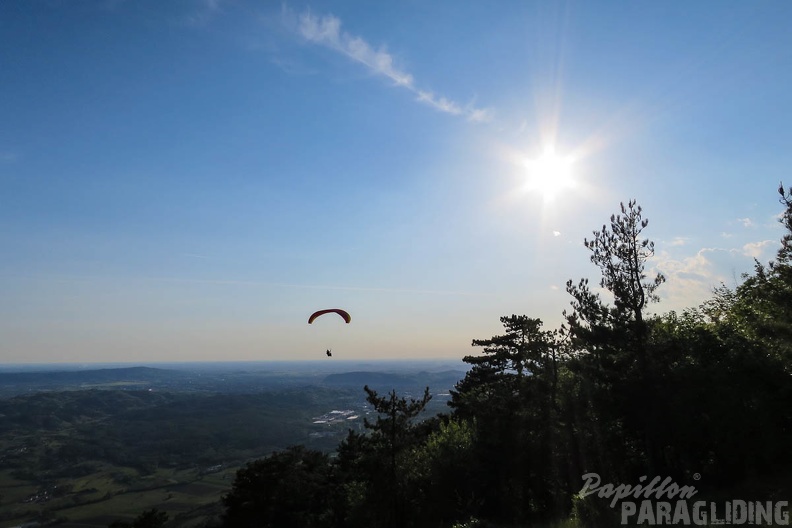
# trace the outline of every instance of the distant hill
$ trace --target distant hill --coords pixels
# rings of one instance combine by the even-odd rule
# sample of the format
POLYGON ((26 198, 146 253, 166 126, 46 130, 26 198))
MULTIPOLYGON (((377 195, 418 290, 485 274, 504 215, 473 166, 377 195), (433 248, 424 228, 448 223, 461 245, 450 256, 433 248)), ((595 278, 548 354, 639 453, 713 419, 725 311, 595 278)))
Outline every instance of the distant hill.
POLYGON ((157 381, 170 378, 181 373, 177 371, 141 366, 137 367, 111 368, 86 370, 38 371, 16 372, 0 372, 0 384, 29 384, 33 383, 58 384, 103 383, 122 381, 157 381))
POLYGON ((331 374, 326 376, 321 382, 325 385, 335 387, 350 387, 361 388, 365 385, 378 391, 384 391, 410 389, 421 389, 428 386, 432 392, 445 391, 452 387, 465 376, 465 371, 448 370, 439 372, 396 373, 361 371, 331 374))
POLYGON ((83 370, 0 372, 0 397, 9 397, 14 395, 32 393, 40 391, 56 391, 92 388, 129 388, 142 389, 152 387, 163 388, 177 385, 185 379, 186 373, 179 371, 139 366, 141 367, 108 368, 83 370))
POLYGON ((423 390, 427 385, 434 394, 445 392, 465 376, 465 370, 424 365, 418 367, 406 364, 391 363, 374 366, 361 363, 330 362, 317 365, 289 364, 253 365, 246 369, 244 365, 184 365, 165 368, 156 366, 104 366, 93 368, 64 368, 60 371, 57 365, 48 370, 0 371, 0 399, 39 392, 96 389, 166 391, 170 392, 245 393, 282 389, 290 387, 321 386, 332 388, 353 388, 361 392, 366 384, 379 392, 423 390))

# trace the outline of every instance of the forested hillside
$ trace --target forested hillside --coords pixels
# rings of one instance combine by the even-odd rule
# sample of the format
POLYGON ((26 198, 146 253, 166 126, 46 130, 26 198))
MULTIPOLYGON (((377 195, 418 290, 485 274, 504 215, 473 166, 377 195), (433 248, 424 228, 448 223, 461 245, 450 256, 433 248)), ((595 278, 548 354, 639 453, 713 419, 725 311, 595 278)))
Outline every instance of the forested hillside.
POLYGON ((447 410, 448 391, 464 374, 464 369, 452 370, 429 362, 418 364, 375 363, 367 365, 352 362, 229 364, 175 364, 167 368, 87 368, 68 366, 60 372, 57 365, 0 374, 3 393, 13 396, 0 399, 0 528, 12 527, 28 522, 54 523, 67 527, 103 527, 114 521, 131 520, 147 507, 159 509, 148 520, 169 516, 171 526, 199 526, 219 517, 223 510, 220 498, 229 490, 235 471, 246 463, 297 443, 326 454, 334 450, 350 429, 363 430, 363 419, 372 412, 362 388, 365 378, 377 387, 393 387, 401 393, 419 393, 430 381, 437 389, 423 417, 447 410), (344 368, 356 369, 345 376, 344 368))
POLYGON ((304 443, 317 450, 331 450, 349 427, 359 427, 360 420, 316 423, 318 418, 334 409, 354 409, 362 415, 360 391, 308 386, 267 392, 239 394, 181 392, 173 393, 144 390, 73 390, 62 392, 42 392, 0 400, 0 526, 15 526, 21 521, 80 521, 80 526, 104 526, 135 508, 134 504, 161 504, 170 511, 188 513, 219 498, 230 481, 226 480, 230 469, 294 443, 304 443))

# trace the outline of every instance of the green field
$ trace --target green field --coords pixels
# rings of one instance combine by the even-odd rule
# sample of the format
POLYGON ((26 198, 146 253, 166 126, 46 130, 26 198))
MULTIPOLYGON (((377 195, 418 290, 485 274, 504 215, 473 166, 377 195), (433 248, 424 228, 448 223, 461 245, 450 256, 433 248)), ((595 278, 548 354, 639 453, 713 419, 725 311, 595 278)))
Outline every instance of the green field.
POLYGON ((141 477, 135 469, 106 466, 99 471, 76 479, 63 480, 58 484, 48 484, 47 489, 52 491, 44 499, 42 487, 14 478, 7 470, 0 473, 0 493, 4 499, 0 507, 1 522, 0 527, 7 528, 38 518, 58 519, 63 522, 62 526, 106 527, 111 521, 120 519, 131 520, 144 510, 155 507, 168 513, 171 519, 180 521, 179 526, 200 526, 205 521, 207 512, 220 511, 210 506, 217 504, 223 494, 228 491, 238 466, 223 468, 211 474, 202 474, 198 469, 178 470, 158 470, 153 474, 141 477), (37 501, 25 502, 36 496, 42 497, 37 501), (60 493, 56 486, 69 490, 60 493))

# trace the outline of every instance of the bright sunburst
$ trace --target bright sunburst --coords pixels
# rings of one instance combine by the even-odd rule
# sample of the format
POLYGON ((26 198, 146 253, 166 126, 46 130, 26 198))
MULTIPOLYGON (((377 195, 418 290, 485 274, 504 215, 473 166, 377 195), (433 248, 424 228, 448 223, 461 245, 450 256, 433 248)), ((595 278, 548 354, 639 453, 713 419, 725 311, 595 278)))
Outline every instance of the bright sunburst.
POLYGON ((540 193, 546 201, 550 201, 563 190, 574 187, 573 168, 574 160, 569 157, 558 156, 553 146, 545 148, 544 152, 538 158, 526 160, 525 165, 528 170, 528 179, 526 183, 526 189, 540 193))

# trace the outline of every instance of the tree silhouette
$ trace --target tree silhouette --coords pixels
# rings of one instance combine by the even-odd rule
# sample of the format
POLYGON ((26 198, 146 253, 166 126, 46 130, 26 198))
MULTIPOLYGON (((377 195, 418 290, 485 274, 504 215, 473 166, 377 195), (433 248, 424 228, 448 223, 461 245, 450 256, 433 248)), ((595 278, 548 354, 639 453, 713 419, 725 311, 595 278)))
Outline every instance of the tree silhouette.
POLYGON ((249 463, 238 471, 232 489, 223 499, 226 510, 223 520, 223 526, 237 528, 260 528, 288 526, 317 527, 325 525, 329 493, 332 489, 329 460, 326 454, 299 446, 293 446, 283 451, 275 453, 269 457, 249 463))
POLYGON ((561 353, 556 333, 542 330, 542 320, 513 315, 500 318, 507 333, 482 340, 473 340, 473 346, 483 347, 482 355, 465 357, 464 361, 474 366, 451 392, 452 398, 450 405, 457 416, 475 423, 474 462, 476 478, 481 482, 481 515, 504 522, 517 522, 546 515, 555 508, 555 497, 563 486, 559 481, 559 466, 556 454, 559 446, 557 387, 561 353))
MULTIPOLYGON (((610 306, 590 289, 587 278, 575 285, 568 280, 567 290, 573 298, 571 314, 564 312, 567 323, 566 331, 579 351, 584 354, 579 363, 585 376, 582 381, 580 397, 592 400, 602 406, 599 412, 621 408, 618 412, 626 415, 627 423, 642 431, 644 456, 649 471, 653 473, 658 455, 654 440, 656 385, 648 352, 648 329, 644 311, 648 303, 658 300, 656 290, 666 279, 658 272, 652 280, 646 276, 646 262, 654 253, 654 243, 641 235, 648 224, 635 200, 631 200, 626 204, 620 203, 621 214, 610 215, 610 225, 604 225, 600 231, 594 231, 594 239, 584 239, 584 246, 591 251, 590 259, 599 269, 601 274, 600 287, 612 294, 614 305, 610 306)), ((625 442, 632 432, 618 427, 594 433, 620 436, 625 442)), ((611 459, 604 464, 615 465, 613 458, 601 452, 598 457, 611 459)))
POLYGON ((125 521, 115 521, 109 525, 109 528, 163 528, 168 520, 168 513, 160 511, 157 508, 153 508, 142 513, 130 523, 125 521))
POLYGON ((375 422, 364 419, 364 425, 370 432, 367 438, 368 467, 375 471, 371 474, 372 492, 370 496, 376 511, 381 512, 380 521, 386 519, 382 526, 400 527, 408 526, 406 506, 409 491, 406 486, 406 473, 400 463, 401 455, 407 455, 409 449, 417 444, 421 437, 413 420, 424 410, 431 397, 427 386, 421 399, 398 397, 394 389, 386 396, 380 396, 366 385, 363 390, 367 393, 367 400, 378 414, 375 422))

